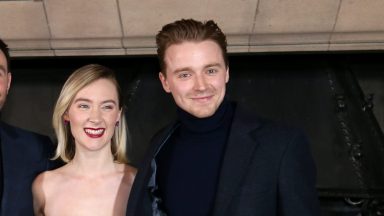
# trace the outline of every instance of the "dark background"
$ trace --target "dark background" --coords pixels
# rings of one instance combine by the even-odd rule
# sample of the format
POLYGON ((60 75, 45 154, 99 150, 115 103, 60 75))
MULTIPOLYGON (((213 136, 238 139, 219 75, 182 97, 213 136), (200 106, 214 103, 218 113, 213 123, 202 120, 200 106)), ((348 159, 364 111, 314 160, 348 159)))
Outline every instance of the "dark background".
MULTIPOLYGON (((384 141, 383 137, 384 119, 384 53, 282 53, 277 54, 239 54, 230 56, 230 79, 227 90, 227 96, 262 116, 288 125, 303 128, 308 134, 318 170, 318 182, 317 186, 322 203, 323 215, 379 215, 384 193, 384 141)), ((63 84, 71 72, 85 64, 96 63, 102 64, 115 70, 123 90, 132 142, 127 151, 134 165, 139 163, 146 149, 151 136, 174 117, 175 106, 171 96, 164 92, 158 79, 158 63, 155 56, 110 56, 108 57, 72 57, 14 58, 11 67, 13 77, 11 89, 6 105, 2 113, 3 120, 17 126, 48 135, 54 140, 55 138, 51 123, 53 107, 63 84)))

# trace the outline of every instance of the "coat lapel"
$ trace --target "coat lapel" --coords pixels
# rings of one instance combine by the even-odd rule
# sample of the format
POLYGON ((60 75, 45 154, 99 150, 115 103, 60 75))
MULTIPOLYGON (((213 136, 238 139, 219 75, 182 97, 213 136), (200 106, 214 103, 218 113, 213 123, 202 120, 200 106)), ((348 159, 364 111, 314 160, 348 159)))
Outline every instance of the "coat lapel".
POLYGON ((213 214, 215 216, 223 216, 227 211, 227 209, 235 193, 241 185, 243 177, 248 171, 248 166, 253 158, 254 152, 257 148, 258 142, 251 136, 251 132, 255 131, 260 125, 259 121, 254 119, 255 117, 245 115, 241 110, 236 110, 230 134, 225 152, 221 169, 218 187, 216 195, 215 204, 213 214))
POLYGON ((17 152, 17 148, 14 148, 15 143, 12 141, 18 139, 17 135, 13 132, 11 127, 1 122, 1 127, 0 131, 1 135, 2 160, 3 170, 3 189, 2 210, 3 212, 7 209, 12 207, 13 204, 11 202, 8 198, 13 196, 17 197, 18 191, 16 185, 13 185, 19 175, 25 171, 19 166, 19 161, 21 161, 23 156, 21 152, 17 152))

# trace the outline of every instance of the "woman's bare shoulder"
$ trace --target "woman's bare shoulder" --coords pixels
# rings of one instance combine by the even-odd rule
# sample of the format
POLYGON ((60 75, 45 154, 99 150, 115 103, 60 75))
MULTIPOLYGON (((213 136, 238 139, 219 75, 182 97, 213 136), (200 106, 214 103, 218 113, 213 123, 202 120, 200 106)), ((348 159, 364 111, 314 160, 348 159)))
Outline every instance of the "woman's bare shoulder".
POLYGON ((54 193, 54 189, 60 184, 60 177, 62 168, 60 168, 50 171, 45 171, 39 174, 34 180, 32 185, 33 203, 35 214, 36 215, 44 215, 45 204, 46 202, 47 197, 49 197, 54 193))
POLYGON ((130 165, 126 164, 125 163, 124 170, 124 178, 127 183, 132 184, 136 175, 137 171, 138 170, 134 167, 130 165))
POLYGON ((66 166, 64 164, 64 166, 53 170, 45 171, 39 174, 35 179, 33 185, 34 185, 42 187, 48 187, 57 185, 61 182, 59 181, 63 181, 63 178, 65 175, 66 166))
POLYGON ((134 177, 136 176, 137 170, 136 168, 128 164, 127 165, 126 163, 125 168, 126 173, 134 177))
POLYGON ((128 164, 125 164, 125 169, 126 173, 129 173, 133 175, 136 175, 137 171, 138 170, 134 167, 128 164))

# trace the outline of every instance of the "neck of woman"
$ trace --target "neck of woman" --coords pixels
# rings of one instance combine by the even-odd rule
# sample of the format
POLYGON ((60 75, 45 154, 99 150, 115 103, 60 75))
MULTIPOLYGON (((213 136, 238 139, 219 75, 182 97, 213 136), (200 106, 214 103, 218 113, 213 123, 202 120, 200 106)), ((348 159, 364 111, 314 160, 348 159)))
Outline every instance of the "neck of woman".
POLYGON ((73 160, 68 163, 68 168, 70 168, 75 175, 84 176, 94 177, 113 174, 120 171, 124 168, 124 164, 115 163, 111 152, 101 153, 103 152, 76 152, 75 156, 74 156, 73 160))

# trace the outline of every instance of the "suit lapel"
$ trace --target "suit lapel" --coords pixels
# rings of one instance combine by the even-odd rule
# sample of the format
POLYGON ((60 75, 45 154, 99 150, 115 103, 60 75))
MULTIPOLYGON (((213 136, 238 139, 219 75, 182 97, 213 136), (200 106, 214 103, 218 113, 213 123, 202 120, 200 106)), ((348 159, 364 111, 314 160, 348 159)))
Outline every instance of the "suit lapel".
POLYGON ((12 204, 8 198, 12 196, 17 194, 16 188, 18 187, 13 186, 11 187, 10 185, 14 184, 15 180, 19 174, 23 172, 22 167, 18 167, 19 161, 23 158, 18 158, 18 154, 22 157, 18 151, 14 148, 15 142, 14 144, 13 140, 17 140, 16 134, 13 133, 11 127, 1 122, 1 143, 3 162, 2 160, 3 170, 3 188, 2 211, 4 211, 12 206, 12 204), (9 190, 12 189, 12 191, 9 190))
POLYGON ((2 187, 2 192, 1 196, 2 196, 0 205, 0 211, 1 209, 0 215, 4 215, 4 207, 6 206, 3 204, 7 202, 5 200, 4 202, 5 192, 6 194, 5 187, 6 183, 5 182, 6 180, 5 175, 6 177, 5 170, 5 160, 6 154, 3 153, 6 151, 5 141, 4 131, 2 122, 0 122, 0 128, 1 150, 2 158, 1 156, 2 162, 1 160, 2 172, 2 176, 0 176, 2 179, 3 184, 2 187))
POLYGON ((227 209, 235 193, 241 185, 243 177, 248 171, 248 167, 253 157, 254 152, 257 148, 258 144, 251 136, 251 132, 260 126, 259 122, 255 120, 255 117, 247 116, 241 111, 237 107, 231 128, 230 134, 224 156, 221 169, 218 187, 216 195, 214 210, 214 216, 223 216, 227 211, 227 209))

